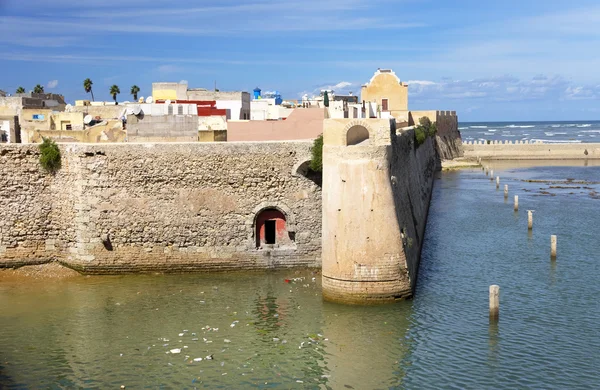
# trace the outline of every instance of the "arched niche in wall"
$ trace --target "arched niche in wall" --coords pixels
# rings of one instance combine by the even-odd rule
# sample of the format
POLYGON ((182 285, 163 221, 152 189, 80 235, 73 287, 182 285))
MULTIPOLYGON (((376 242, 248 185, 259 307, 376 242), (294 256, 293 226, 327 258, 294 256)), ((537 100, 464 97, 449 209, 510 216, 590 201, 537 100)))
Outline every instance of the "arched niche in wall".
POLYGON ((346 146, 356 145, 361 143, 369 139, 369 133, 368 129, 361 125, 354 125, 347 130, 346 137, 346 146))
POLYGON ((295 219, 291 211, 287 206, 280 202, 272 203, 263 202, 254 209, 252 221, 246 223, 251 229, 250 239, 253 247, 257 249, 283 247, 287 247, 295 245, 295 234, 296 228, 295 223, 295 219))
POLYGON ((316 184, 320 187, 322 186, 322 172, 316 172, 310 168, 310 162, 311 162, 310 158, 305 158, 307 159, 302 160, 294 165, 292 169, 292 176, 301 177, 305 178, 310 180, 316 184))

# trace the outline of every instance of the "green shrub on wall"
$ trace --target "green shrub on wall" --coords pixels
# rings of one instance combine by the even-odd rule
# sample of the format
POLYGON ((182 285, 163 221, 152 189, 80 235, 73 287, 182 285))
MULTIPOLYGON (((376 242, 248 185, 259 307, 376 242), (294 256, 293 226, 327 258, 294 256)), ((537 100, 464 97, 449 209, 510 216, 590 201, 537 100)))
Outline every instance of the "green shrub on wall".
POLYGON ((417 126, 414 131, 415 133, 415 140, 417 147, 424 143, 427 137, 427 133, 425 129, 421 126, 417 126))
POLYGON ((321 133, 314 141, 311 151, 312 157, 309 165, 310 169, 316 172, 322 172, 322 165, 323 143, 323 136, 321 133))
POLYGON ((428 117, 423 117, 419 119, 419 125, 415 127, 414 133, 415 135, 415 141, 417 148, 426 141, 427 137, 434 137, 437 133, 437 128, 436 123, 431 121, 428 117))
POLYGON ((48 138, 43 138, 43 142, 39 145, 40 151, 40 164, 44 170, 50 173, 55 173, 61 166, 61 156, 60 151, 58 147, 54 141, 48 138))

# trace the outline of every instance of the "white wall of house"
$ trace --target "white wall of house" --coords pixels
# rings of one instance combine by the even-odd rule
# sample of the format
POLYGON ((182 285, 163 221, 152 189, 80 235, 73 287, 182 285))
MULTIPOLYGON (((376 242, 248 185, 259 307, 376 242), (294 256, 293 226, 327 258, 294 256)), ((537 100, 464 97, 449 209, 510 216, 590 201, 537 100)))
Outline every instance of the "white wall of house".
POLYGON ((10 121, 6 120, 1 120, 0 123, 0 141, 5 138, 9 144, 11 142, 10 125, 10 121))
POLYGON ((219 109, 224 109, 228 110, 227 115, 228 120, 246 120, 250 119, 250 110, 249 103, 247 110, 243 111, 243 100, 216 100, 216 107, 219 109), (247 114, 246 118, 243 114, 247 114))

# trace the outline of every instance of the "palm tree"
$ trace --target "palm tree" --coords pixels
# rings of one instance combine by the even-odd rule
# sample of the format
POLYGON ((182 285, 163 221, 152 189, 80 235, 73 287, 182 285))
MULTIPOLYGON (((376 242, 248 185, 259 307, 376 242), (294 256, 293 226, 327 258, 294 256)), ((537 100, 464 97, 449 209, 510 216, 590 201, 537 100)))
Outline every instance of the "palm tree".
POLYGON ((33 92, 36 93, 44 93, 44 87, 39 84, 38 84, 34 87, 33 92))
POLYGON ((134 101, 137 101, 138 99, 138 93, 140 92, 140 88, 136 85, 133 85, 130 92, 133 97, 134 101))
POLYGON ((117 99, 117 94, 120 94, 120 90, 118 86, 116 85, 112 85, 110 88, 110 93, 113 97, 114 100, 116 104, 118 104, 117 99))
POLYGON ((94 101, 94 97, 92 89, 93 82, 92 81, 90 78, 86 78, 83 83, 84 89, 86 92, 87 93, 91 93, 92 101, 94 101))
POLYGON ((21 94, 26 92, 25 89, 21 86, 19 86, 16 90, 16 94, 21 94))

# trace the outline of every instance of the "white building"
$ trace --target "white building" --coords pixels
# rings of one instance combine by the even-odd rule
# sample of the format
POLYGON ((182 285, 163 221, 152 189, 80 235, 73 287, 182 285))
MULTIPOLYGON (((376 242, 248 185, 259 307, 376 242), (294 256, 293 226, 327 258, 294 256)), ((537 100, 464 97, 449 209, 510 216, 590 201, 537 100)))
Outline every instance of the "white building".
POLYGON ((287 107, 280 105, 276 105, 275 98, 263 98, 259 99, 251 100, 251 120, 279 120, 287 118, 293 110, 293 108, 287 107))

